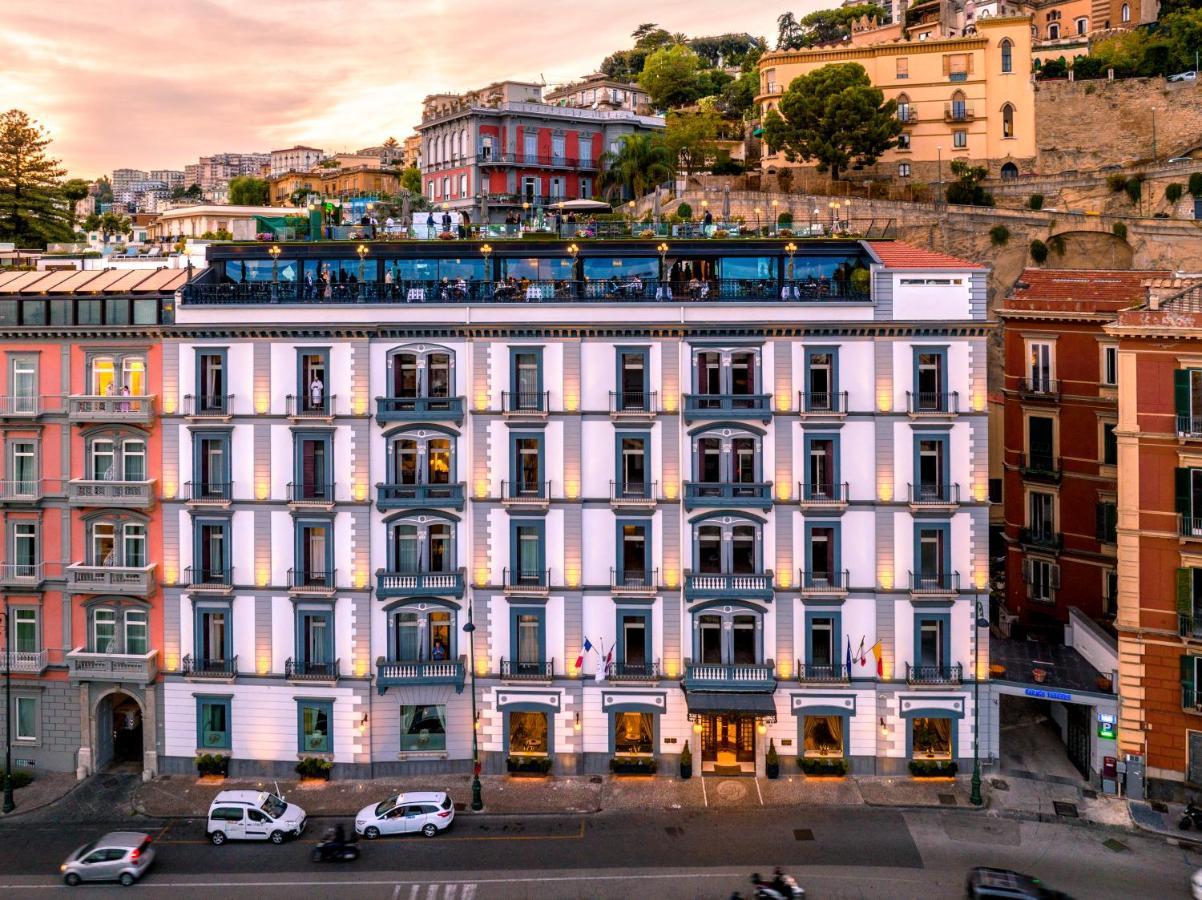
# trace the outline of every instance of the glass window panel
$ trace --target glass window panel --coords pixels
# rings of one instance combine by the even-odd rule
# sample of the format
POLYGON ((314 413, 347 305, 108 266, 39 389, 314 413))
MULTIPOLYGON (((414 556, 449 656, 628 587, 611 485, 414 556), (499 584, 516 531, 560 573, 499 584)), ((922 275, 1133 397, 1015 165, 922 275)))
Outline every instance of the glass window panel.
POLYGON ((303 746, 302 750, 314 752, 330 752, 331 742, 329 716, 326 706, 309 706, 302 706, 302 730, 303 746))
POLYGON ((736 664, 754 664, 758 662, 756 644, 756 618, 752 616, 734 616, 732 626, 732 662, 736 664))
POLYGON ((724 279, 775 279, 777 270, 777 259, 770 257, 724 257, 719 259, 718 264, 719 276, 724 279))
POLYGON ((650 755, 654 752, 653 739, 653 714, 649 712, 622 712, 615 714, 614 733, 615 753, 627 755, 650 755))
POLYGON ((403 705, 400 709, 401 722, 400 727, 402 752, 442 751, 446 749, 446 707, 442 705, 403 705))
POLYGON ((843 717, 833 716, 803 716, 804 744, 804 756, 825 757, 831 756, 840 757, 844 755, 843 717))
POLYGON ((548 725, 547 714, 543 712, 530 711, 526 712, 509 712, 509 754, 514 755, 547 755, 549 751, 548 742, 548 725))
POLYGON ((624 281, 637 275, 643 279, 657 279, 659 272, 659 262, 657 258, 608 257, 590 258, 583 259, 583 273, 586 280, 607 280, 616 277, 624 281))

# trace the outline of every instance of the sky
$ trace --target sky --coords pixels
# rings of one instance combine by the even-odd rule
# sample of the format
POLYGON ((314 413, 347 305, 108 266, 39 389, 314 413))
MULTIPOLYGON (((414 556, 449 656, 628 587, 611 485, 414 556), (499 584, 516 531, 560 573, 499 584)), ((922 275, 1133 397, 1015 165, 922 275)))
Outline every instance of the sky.
POLYGON ((303 143, 332 152, 377 145, 390 136, 403 140, 420 120, 420 99, 430 93, 469 90, 502 79, 545 80, 550 86, 595 71, 607 53, 631 46, 630 32, 644 21, 693 36, 745 31, 774 41, 776 16, 790 8, 797 14, 835 3, 801 0, 792 6, 748 0, 609 0, 554 3, 512 0, 174 0, 159 3, 124 0, 5 0, 0 31, 0 109, 20 108, 39 121, 54 139, 50 149, 73 177, 93 178, 119 167, 181 169, 199 156, 220 152, 262 152, 303 143))

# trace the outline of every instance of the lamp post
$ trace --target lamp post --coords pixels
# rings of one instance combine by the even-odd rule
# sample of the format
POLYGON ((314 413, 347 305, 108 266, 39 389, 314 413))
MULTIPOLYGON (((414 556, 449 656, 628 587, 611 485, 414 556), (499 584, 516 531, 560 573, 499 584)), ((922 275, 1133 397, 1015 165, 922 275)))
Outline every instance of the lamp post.
POLYGON ((531 207, 531 203, 527 201, 522 203, 523 213, 523 223, 529 226, 529 211, 531 207))
MULTIPOLYGON (((974 724, 973 747, 974 757, 973 772, 971 782, 970 803, 976 806, 982 806, 980 761, 979 756, 979 686, 980 682, 979 663, 979 653, 980 641, 978 635, 974 645, 974 724)), ((989 622, 983 615, 981 602, 978 598, 975 605, 974 627, 978 630, 989 627, 989 622)))
POLYGON ((579 247, 574 243, 570 243, 565 249, 567 253, 570 257, 572 262, 571 271, 571 277, 569 281, 569 292, 574 295, 576 280, 576 262, 579 251, 579 247))
POLYGON ((787 273, 787 280, 792 282, 794 275, 794 255, 797 249, 796 245, 791 241, 784 246, 784 248, 789 258, 787 273))
POLYGON ((358 277, 360 286, 364 283, 365 259, 369 252, 370 248, 365 244, 361 244, 356 247, 356 252, 359 258, 358 277))
POLYGON ((13 797, 11 748, 12 720, 13 709, 11 701, 11 631, 9 602, 7 596, 2 616, 5 642, 5 707, 6 711, 5 760, 5 769, 3 789, 3 811, 6 815, 15 809, 15 802, 13 797))
POLYGON ((775 232, 779 227, 779 218, 778 213, 779 201, 775 199, 771 201, 772 213, 772 227, 775 232))
POLYGON ((840 205, 839 201, 829 201, 828 206, 830 213, 831 231, 834 232, 837 228, 840 205))
POLYGON ((281 250, 278 245, 272 245, 268 252, 272 259, 272 280, 274 286, 278 279, 278 258, 281 254, 281 250))
POLYGON ((851 203, 850 199, 844 200, 844 214, 845 230, 849 232, 851 231, 851 203))
POLYGON ((491 254, 494 249, 487 243, 483 243, 479 249, 484 261, 484 278, 485 282, 492 282, 492 274, 489 263, 491 254))
POLYGON ((478 812, 483 808, 478 741, 478 726, 475 685, 476 675, 474 648, 474 636, 475 628, 473 620, 472 605, 469 600, 468 607, 468 621, 463 630, 469 635, 469 645, 471 676, 472 734, 473 773, 471 809, 478 812))
POLYGON ((758 206, 754 209, 756 217, 756 227, 757 235, 760 234, 761 224, 762 208, 758 206))
POLYGON ((661 283, 665 283, 667 279, 666 264, 666 256, 669 250, 669 245, 665 242, 661 242, 656 248, 661 260, 660 273, 660 279, 661 283))

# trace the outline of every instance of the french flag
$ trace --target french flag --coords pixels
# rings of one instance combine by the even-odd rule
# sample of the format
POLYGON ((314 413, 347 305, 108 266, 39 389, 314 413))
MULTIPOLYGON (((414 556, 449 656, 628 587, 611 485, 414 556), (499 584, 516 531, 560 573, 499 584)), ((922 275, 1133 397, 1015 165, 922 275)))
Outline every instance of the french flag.
POLYGON ((593 649, 593 646, 587 638, 585 638, 582 649, 576 661, 575 666, 578 672, 582 669, 584 661, 585 655, 593 649))

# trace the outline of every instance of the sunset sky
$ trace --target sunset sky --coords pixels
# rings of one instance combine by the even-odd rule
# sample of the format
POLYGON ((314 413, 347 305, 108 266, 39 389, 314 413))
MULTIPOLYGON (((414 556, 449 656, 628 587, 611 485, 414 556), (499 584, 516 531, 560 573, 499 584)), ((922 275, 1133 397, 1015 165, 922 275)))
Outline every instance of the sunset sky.
POLYGON ((200 155, 224 151, 265 151, 304 142, 330 151, 355 149, 408 135, 420 117, 420 99, 428 93, 471 89, 505 78, 562 82, 595 70, 607 53, 631 46, 630 31, 648 20, 692 36, 742 30, 774 40, 776 16, 790 7, 796 14, 835 3, 807 0, 792 6, 733 0, 611 0, 554 4, 513 0, 364 0, 354 3, 312 0, 177 0, 173 3, 5 0, 0 33, 0 108, 22 108, 51 131, 52 149, 74 176, 93 178, 116 167, 181 169, 200 155))

